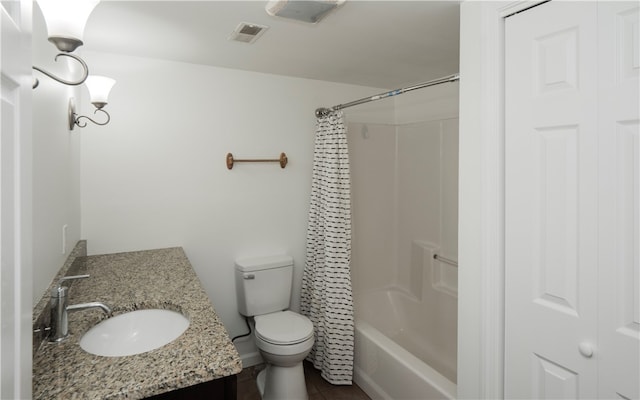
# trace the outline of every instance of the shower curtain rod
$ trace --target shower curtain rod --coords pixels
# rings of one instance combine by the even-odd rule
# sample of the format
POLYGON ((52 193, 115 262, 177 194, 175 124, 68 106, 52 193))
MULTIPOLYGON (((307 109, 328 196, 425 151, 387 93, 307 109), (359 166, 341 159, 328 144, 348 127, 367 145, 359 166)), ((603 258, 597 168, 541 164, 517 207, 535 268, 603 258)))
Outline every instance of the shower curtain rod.
POLYGON ((460 78, 458 73, 441 78, 432 80, 412 86, 405 88, 398 89, 372 96, 364 98, 347 103, 341 104, 328 108, 318 108, 314 111, 317 118, 328 115, 331 111, 335 111, 354 106, 370 102, 405 93, 410 91, 424 88, 437 85, 444 83, 458 81, 460 78))

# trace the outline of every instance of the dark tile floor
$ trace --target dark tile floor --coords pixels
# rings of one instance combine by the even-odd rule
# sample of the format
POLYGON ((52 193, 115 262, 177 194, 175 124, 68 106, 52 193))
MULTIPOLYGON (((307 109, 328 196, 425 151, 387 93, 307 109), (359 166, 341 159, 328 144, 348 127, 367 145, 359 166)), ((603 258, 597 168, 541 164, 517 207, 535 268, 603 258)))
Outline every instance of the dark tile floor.
MULTIPOLYGON (((320 375, 320 371, 315 369, 309 362, 305 361, 304 366, 307 390, 309 395, 309 400, 370 400, 366 393, 355 384, 349 386, 337 385, 333 385, 324 380, 320 375)), ((256 375, 264 368, 264 364, 246 368, 238 375, 237 387, 238 391, 237 400, 261 400, 256 383, 256 375)))

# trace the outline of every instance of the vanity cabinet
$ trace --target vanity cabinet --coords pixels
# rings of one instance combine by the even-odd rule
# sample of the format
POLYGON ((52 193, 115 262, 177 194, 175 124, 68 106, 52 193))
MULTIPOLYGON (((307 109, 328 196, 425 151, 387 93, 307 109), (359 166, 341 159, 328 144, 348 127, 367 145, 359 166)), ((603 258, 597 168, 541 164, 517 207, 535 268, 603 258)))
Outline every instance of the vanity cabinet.
POLYGON ((173 391, 146 398, 152 400, 213 400, 235 400, 237 397, 237 376, 234 375, 199 384, 173 391))
MULTIPOLYGON (((102 311, 82 311, 69 314, 70 337, 60 343, 44 343, 34 350, 33 375, 33 398, 41 400, 74 399, 81 400, 110 399, 114 400, 139 399, 236 399, 236 375, 242 371, 242 363, 236 349, 182 248, 169 248, 144 251, 77 257, 73 264, 79 264, 77 268, 61 271, 60 276, 87 274, 87 279, 75 280, 69 294, 69 305, 98 301, 110 306, 114 315, 145 309, 167 309, 181 313, 189 319, 189 326, 178 338, 156 349, 124 357, 105 357, 91 354, 79 347, 80 338, 103 319, 102 311)), ((48 291, 42 301, 45 305, 49 298, 48 291)))

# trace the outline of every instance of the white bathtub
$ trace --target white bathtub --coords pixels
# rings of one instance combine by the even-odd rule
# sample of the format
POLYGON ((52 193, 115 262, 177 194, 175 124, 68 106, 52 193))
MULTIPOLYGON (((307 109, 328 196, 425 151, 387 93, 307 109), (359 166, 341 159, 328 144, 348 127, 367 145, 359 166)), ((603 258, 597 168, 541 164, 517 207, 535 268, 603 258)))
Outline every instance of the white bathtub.
MULTIPOLYGON (((364 295, 356 301, 354 380, 372 399, 399 400, 456 399, 456 368, 455 361, 456 321, 452 321, 445 315, 457 306, 457 299, 450 296, 440 296, 437 300, 438 306, 437 310, 427 310, 424 304, 424 299, 416 299, 394 288, 389 288, 364 295)), ((434 301, 434 297, 426 300, 434 301)))

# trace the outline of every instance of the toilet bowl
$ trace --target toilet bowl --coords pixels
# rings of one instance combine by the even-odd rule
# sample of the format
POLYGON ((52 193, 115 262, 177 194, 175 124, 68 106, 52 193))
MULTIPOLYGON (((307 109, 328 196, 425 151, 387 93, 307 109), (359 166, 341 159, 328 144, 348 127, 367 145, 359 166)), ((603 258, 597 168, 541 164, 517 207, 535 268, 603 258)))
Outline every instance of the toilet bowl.
POLYGON ((257 380, 258 388, 263 400, 308 399, 304 377, 304 370, 302 362, 310 351, 314 342, 313 325, 309 319, 292 311, 283 311, 254 317, 256 345, 266 364, 265 370, 261 371, 257 380))

